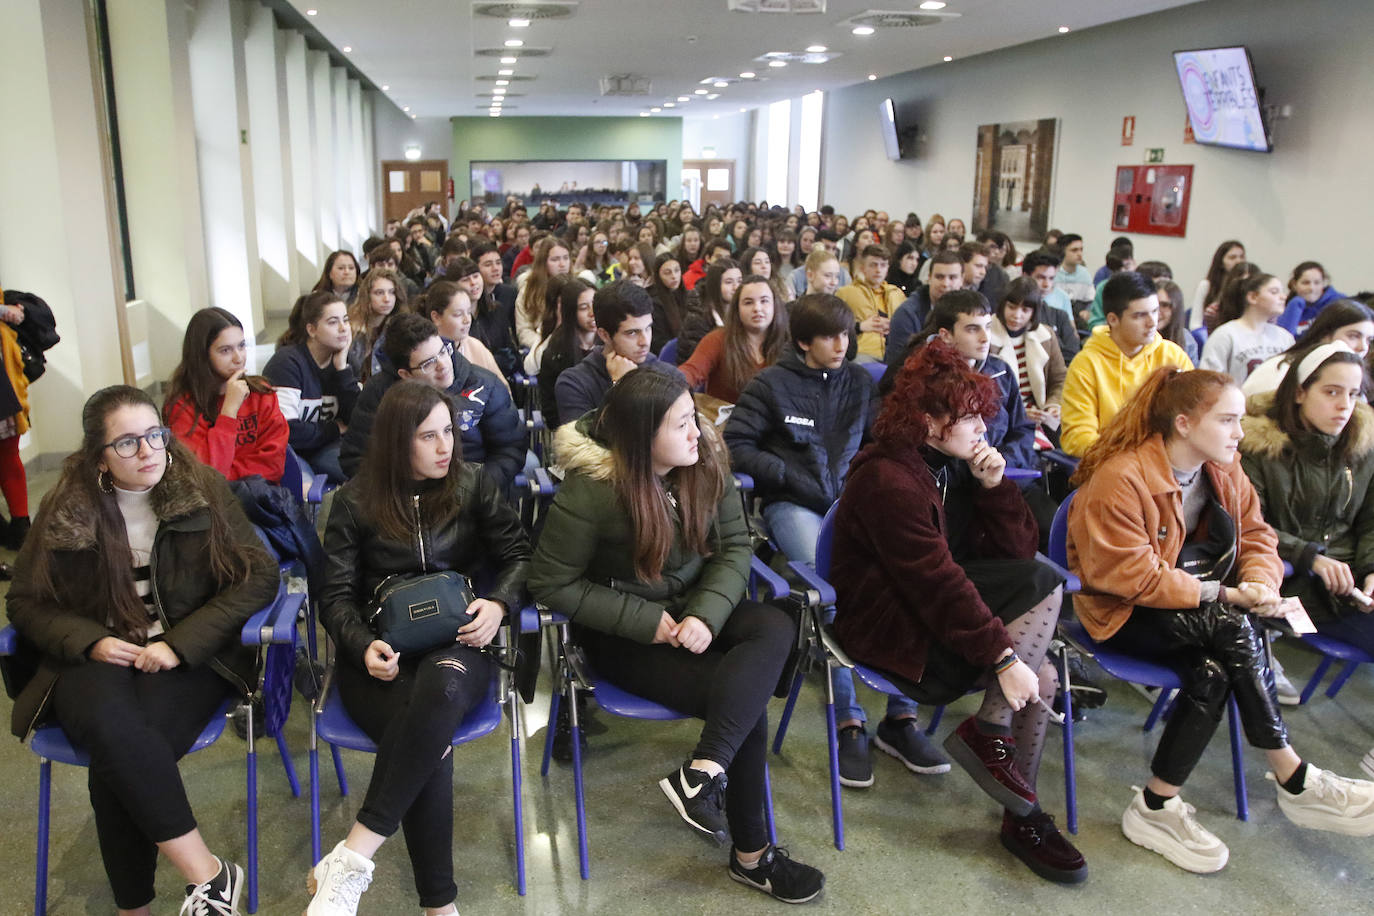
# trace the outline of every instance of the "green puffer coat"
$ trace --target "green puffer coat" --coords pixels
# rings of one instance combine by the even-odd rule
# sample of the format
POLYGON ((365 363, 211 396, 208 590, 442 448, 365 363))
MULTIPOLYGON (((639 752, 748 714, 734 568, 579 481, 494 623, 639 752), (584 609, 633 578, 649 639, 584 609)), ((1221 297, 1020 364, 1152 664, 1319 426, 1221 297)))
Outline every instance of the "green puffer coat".
POLYGON ((1262 502, 1265 520, 1277 531, 1279 556, 1293 566, 1294 574, 1285 582, 1284 593, 1297 595, 1314 617, 1338 612, 1318 578, 1309 574, 1315 556, 1322 554, 1350 565, 1358 587, 1374 568, 1374 409, 1360 402, 1349 422, 1349 440, 1343 452, 1337 448, 1338 438, 1311 431, 1289 436, 1267 415, 1275 395, 1268 393, 1250 397, 1242 424, 1244 436, 1240 444, 1242 463, 1262 502))
MULTIPOLYGON (((670 550, 660 582, 641 582, 634 573, 634 536, 629 512, 621 503, 612 484, 613 462, 609 449, 590 435, 589 416, 560 428, 554 441, 558 461, 567 473, 551 507, 532 562, 529 589, 537 601, 582 625, 647 644, 652 642, 664 610, 676 620, 695 615, 717 635, 745 594, 750 566, 751 543, 740 500, 732 485, 726 487, 710 537, 714 546, 711 555, 703 557, 687 549, 678 538, 670 550)), ((727 461, 715 430, 703 423, 701 452, 713 449, 727 461)))

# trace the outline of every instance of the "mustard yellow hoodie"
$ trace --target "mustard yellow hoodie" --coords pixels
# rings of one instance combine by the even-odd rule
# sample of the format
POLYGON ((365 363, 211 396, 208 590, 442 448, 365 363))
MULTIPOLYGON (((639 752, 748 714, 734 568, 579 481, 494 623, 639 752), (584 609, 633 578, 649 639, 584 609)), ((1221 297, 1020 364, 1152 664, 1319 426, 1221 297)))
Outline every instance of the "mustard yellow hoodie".
POLYGON ((1082 456, 1098 437, 1101 429, 1110 421, 1139 386, 1157 369, 1171 365, 1190 371, 1193 366, 1185 351, 1176 344, 1157 335, 1154 340, 1133 357, 1127 357, 1110 337, 1107 326, 1098 326, 1069 366, 1063 392, 1061 411, 1062 430, 1060 447, 1071 455, 1082 456))

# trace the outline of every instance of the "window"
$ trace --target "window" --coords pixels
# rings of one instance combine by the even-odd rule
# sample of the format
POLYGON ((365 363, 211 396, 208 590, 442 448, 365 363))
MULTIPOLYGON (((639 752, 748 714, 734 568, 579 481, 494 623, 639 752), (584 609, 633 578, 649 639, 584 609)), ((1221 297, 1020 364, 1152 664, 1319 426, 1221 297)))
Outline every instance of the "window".
POLYGON ((767 125, 765 158, 766 170, 765 197, 771 205, 786 204, 788 181, 791 100, 783 100, 769 105, 767 109, 767 125))
POLYGON ((797 202, 808 211, 817 210, 820 192, 821 136, 824 105, 824 93, 818 90, 805 96, 801 100, 799 153, 798 196, 797 202))

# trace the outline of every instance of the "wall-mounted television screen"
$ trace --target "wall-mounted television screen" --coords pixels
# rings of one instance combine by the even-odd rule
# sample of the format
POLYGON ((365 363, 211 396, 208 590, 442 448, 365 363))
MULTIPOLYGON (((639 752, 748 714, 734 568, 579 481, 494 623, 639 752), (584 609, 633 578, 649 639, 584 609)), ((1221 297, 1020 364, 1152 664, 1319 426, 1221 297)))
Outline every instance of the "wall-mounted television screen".
POLYGON ((894 161, 902 158, 894 101, 890 98, 885 98, 880 106, 880 121, 883 140, 887 158, 894 161))
POLYGON ((1240 46, 1174 52, 1174 60, 1193 133, 1198 143, 1252 151, 1271 152, 1272 147, 1262 114, 1260 92, 1256 87, 1252 65, 1247 48, 1240 46))

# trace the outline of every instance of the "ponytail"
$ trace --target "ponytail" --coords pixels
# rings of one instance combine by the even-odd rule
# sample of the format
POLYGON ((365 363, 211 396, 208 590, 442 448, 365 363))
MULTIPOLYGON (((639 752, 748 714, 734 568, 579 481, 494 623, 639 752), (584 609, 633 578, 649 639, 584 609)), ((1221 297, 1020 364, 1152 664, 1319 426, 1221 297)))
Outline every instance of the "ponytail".
POLYGON ((320 316, 328 305, 337 302, 343 302, 342 298, 331 290, 312 291, 297 298, 289 315, 287 328, 278 339, 277 348, 292 346, 305 342, 308 338, 307 326, 318 323, 320 316))
POLYGON ((1210 408, 1225 389, 1236 385, 1229 375, 1207 370, 1183 371, 1173 366, 1165 366, 1155 371, 1136 391, 1123 407, 1108 423, 1083 457, 1071 481, 1076 486, 1082 486, 1102 464, 1117 454, 1139 447, 1156 434, 1168 438, 1178 415, 1196 416, 1210 408))

